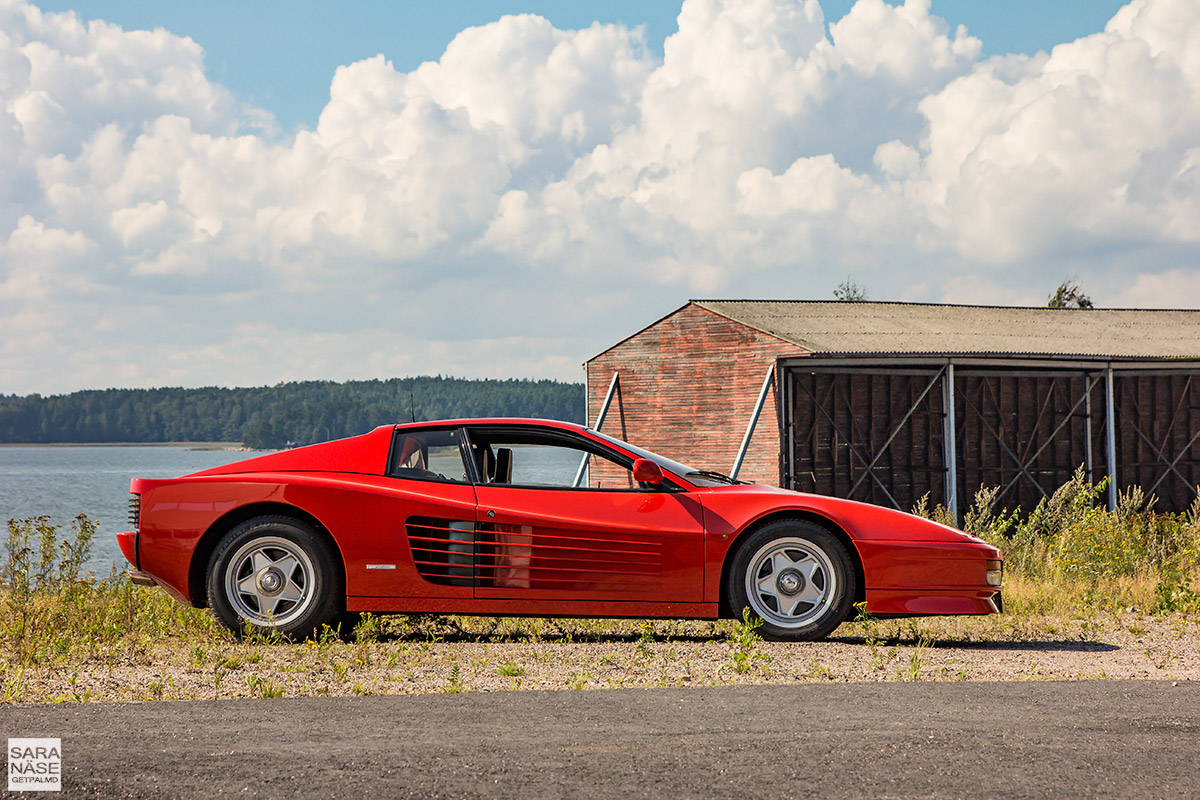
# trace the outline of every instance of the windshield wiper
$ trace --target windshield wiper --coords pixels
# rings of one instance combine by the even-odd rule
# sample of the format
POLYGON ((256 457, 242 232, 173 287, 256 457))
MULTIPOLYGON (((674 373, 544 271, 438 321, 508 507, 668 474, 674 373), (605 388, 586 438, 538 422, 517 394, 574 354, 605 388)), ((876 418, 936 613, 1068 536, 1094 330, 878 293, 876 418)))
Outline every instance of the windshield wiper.
POLYGON ((732 485, 744 484, 744 482, 737 480, 717 471, 707 470, 695 470, 686 473, 684 477, 696 476, 709 478, 732 485))

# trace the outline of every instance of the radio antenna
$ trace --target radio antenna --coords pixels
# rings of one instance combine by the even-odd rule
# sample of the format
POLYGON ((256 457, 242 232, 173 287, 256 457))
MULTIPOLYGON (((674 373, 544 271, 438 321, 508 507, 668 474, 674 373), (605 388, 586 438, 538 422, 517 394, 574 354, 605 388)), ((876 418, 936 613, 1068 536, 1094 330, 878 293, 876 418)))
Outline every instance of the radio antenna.
POLYGON ((414 424, 416 422, 415 417, 415 400, 414 393, 410 392, 410 414, 411 420, 414 424))

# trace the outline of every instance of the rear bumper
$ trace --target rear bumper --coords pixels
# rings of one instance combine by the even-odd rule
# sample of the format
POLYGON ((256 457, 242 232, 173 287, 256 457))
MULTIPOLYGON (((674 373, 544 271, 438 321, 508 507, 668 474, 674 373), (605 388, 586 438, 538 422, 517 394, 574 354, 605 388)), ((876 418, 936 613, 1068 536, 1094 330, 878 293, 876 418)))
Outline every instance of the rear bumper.
POLYGON ((138 564, 137 543, 137 531, 125 531, 116 534, 117 540, 122 553, 128 562, 136 567, 141 565, 138 564))
POLYGON ((131 582, 136 585, 143 586, 156 586, 157 584, 153 577, 148 573, 138 570, 130 570, 127 574, 131 582))

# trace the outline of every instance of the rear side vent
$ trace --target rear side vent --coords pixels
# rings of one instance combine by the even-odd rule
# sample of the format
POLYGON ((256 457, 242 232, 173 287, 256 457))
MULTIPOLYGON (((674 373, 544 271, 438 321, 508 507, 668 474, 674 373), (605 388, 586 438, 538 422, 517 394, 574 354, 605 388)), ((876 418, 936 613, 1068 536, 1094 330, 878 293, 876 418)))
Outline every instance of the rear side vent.
POLYGON ((128 520, 133 530, 140 530, 140 495, 134 493, 128 501, 128 520))
POLYGON ((473 521, 452 520, 414 517, 407 520, 406 531, 417 572, 425 579, 437 585, 470 586, 474 584, 475 541, 475 525, 473 521))

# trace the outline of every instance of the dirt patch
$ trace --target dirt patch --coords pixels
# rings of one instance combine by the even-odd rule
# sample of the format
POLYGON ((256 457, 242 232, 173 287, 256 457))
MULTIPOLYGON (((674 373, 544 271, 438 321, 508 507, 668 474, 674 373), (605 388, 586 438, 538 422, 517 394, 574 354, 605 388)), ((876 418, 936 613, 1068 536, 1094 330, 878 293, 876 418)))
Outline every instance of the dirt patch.
POLYGON ((904 620, 843 625, 830 640, 812 643, 763 642, 736 623, 637 621, 432 619, 401 637, 390 636, 386 622, 350 641, 331 638, 298 644, 224 641, 164 643, 135 654, 112 655, 67 667, 7 668, 2 680, 20 702, 206 699, 220 697, 349 695, 827 682, 1118 679, 1200 680, 1200 620, 1193 615, 1155 616, 1125 613, 1078 619, 999 616, 985 618, 904 620))

